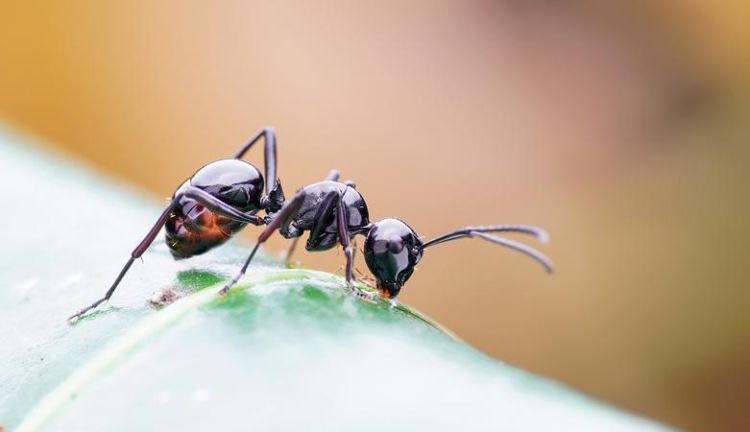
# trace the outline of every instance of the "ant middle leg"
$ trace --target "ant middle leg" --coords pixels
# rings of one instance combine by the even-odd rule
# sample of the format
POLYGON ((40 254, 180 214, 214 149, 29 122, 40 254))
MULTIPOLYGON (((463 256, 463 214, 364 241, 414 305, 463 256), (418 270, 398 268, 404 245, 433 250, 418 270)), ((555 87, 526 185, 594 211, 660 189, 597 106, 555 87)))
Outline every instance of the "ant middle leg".
POLYGON ((288 265, 295 250, 298 242, 299 241, 299 237, 294 237, 288 247, 284 252, 282 252, 280 259, 287 265, 288 265))

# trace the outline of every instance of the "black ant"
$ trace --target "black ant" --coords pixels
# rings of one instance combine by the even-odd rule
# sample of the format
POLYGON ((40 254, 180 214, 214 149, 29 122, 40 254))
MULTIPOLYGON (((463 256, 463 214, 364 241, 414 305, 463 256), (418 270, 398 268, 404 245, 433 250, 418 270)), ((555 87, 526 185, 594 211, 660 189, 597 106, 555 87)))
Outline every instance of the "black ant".
POLYGON ((169 203, 145 237, 137 246, 109 289, 103 297, 69 318, 73 321, 109 299, 135 260, 141 256, 154 240, 164 225, 166 233, 166 242, 174 259, 182 259, 201 254, 223 243, 249 224, 258 226, 266 223, 265 219, 254 215, 262 209, 269 215, 279 211, 284 203, 284 193, 275 172, 277 167, 275 131, 266 126, 249 139, 232 158, 211 162, 201 168, 175 191, 169 203), (264 152, 265 178, 255 166, 240 159, 262 138, 265 144, 264 152))
POLYGON ((167 245, 176 260, 203 253, 223 243, 248 224, 266 225, 239 273, 219 291, 222 295, 244 275, 259 247, 278 229, 283 237, 294 240, 286 255, 290 255, 298 238, 306 231, 310 232, 305 246, 308 251, 326 251, 341 243, 346 257, 345 278, 354 295, 368 297, 354 285, 353 270, 354 251, 350 244, 353 237, 359 234, 366 236, 364 251, 367 266, 375 277, 378 290, 383 298, 396 297, 428 247, 463 237, 477 237, 521 252, 538 261, 550 273, 553 265, 543 254, 523 244, 490 234, 497 232, 514 232, 534 235, 543 243, 548 236, 541 228, 524 225, 475 226, 460 229, 423 243, 413 229, 399 219, 387 218, 371 224, 366 203, 352 182, 339 182, 339 173, 333 169, 325 180, 299 189, 293 198, 285 203, 280 183, 276 177, 276 153, 275 136, 272 128, 265 128, 257 133, 232 159, 219 160, 203 167, 177 189, 171 201, 147 235, 136 248, 104 297, 69 318, 75 319, 108 300, 136 258, 140 257, 156 237, 162 226, 166 224, 167 245), (264 181, 259 171, 249 163, 239 160, 261 136, 265 138, 266 195, 262 196, 264 181), (264 219, 255 215, 261 208, 267 215, 264 219))

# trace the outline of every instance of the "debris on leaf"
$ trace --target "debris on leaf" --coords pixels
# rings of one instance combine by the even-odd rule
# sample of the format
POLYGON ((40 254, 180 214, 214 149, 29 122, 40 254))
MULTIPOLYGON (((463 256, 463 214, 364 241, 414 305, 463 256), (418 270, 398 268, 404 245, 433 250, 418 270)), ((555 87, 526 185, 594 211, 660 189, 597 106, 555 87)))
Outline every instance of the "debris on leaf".
POLYGON ((149 300, 152 305, 158 307, 163 307, 169 305, 178 299, 183 296, 171 287, 168 287, 156 292, 155 292, 149 300))

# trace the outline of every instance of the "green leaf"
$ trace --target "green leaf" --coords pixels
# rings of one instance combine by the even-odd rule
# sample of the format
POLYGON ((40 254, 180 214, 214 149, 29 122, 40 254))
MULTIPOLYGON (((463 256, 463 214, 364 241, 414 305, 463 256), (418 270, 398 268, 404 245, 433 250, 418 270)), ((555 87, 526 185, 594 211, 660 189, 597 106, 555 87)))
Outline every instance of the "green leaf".
POLYGON ((198 258, 174 262, 161 239, 132 269, 109 305, 70 327, 64 318, 101 295, 160 210, 133 191, 109 183, 87 169, 20 145, 30 139, 0 130, 0 191, 4 199, 3 259, 0 267, 0 305, 3 315, 0 334, 0 423, 10 431, 130 430, 554 430, 637 431, 666 430, 663 426, 620 412, 549 381, 494 360, 469 347, 408 307, 383 301, 365 302, 347 294, 342 278, 322 272, 284 269, 266 256, 253 265, 247 277, 224 298, 214 295, 225 279, 233 274, 248 252, 245 244, 231 243, 198 258), (164 308, 156 307, 147 300, 162 292, 177 292, 179 299, 164 308))

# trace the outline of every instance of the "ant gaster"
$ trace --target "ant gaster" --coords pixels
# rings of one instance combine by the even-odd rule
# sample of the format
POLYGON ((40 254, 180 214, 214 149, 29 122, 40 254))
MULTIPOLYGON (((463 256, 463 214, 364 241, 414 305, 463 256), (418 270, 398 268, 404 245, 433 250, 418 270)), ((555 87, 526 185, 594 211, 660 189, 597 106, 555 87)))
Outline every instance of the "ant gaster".
POLYGON ((145 237, 132 252, 130 257, 104 296, 68 319, 74 320, 109 299, 135 260, 141 256, 154 240, 164 225, 166 233, 166 243, 175 259, 182 259, 201 254, 225 242, 248 224, 265 225, 265 219, 254 214, 263 209, 269 216, 280 210, 284 202, 284 194, 276 174, 277 168, 275 131, 266 126, 249 139, 232 158, 211 162, 200 169, 175 191, 169 203, 145 237), (262 138, 265 144, 264 153, 265 178, 255 166, 240 159, 262 138))

